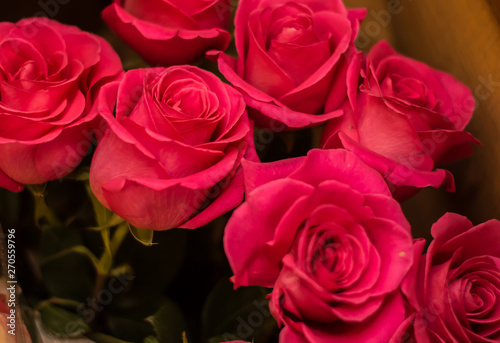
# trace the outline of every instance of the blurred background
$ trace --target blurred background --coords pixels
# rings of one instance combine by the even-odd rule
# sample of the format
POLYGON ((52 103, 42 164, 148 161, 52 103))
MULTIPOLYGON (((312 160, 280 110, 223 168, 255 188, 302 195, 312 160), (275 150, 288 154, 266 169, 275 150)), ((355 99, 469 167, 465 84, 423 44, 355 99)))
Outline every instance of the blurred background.
MULTIPOLYGON (((368 14, 361 27, 357 44, 365 53, 377 42, 383 39, 387 40, 401 53, 451 74, 470 88, 476 100, 476 110, 467 130, 482 142, 482 146, 476 148, 473 156, 445 167, 455 176, 456 193, 451 194, 439 189, 426 189, 402 204, 416 236, 429 238, 430 226, 446 212, 456 212, 466 216, 475 224, 494 218, 500 219, 500 73, 500 4, 498 0, 455 0, 451 2, 428 0, 344 0, 347 7, 368 7, 368 14)), ((155 235, 155 241, 164 243, 155 248, 136 247, 134 240, 125 245, 129 250, 122 252, 128 256, 141 256, 142 261, 132 263, 137 275, 144 278, 141 294, 147 293, 156 281, 148 277, 172 261, 172 254, 177 255, 178 264, 166 278, 175 279, 174 283, 157 282, 158 290, 175 299, 187 316, 193 338, 190 342, 199 340, 202 335, 196 332, 196 327, 205 326, 204 336, 210 337, 212 327, 217 323, 217 318, 208 315, 210 306, 216 307, 230 296, 240 299, 264 299, 259 290, 250 290, 256 294, 234 296, 228 283, 224 282, 230 274, 220 243, 225 219, 220 219, 209 228, 192 231, 173 230, 155 235), (204 305, 204 318, 202 324, 199 313, 206 298, 209 305, 204 305), (141 266, 154 266, 153 271, 147 269, 140 275, 141 266), (164 256, 165 247, 173 252, 164 256), (218 293, 212 291, 216 288, 225 290, 218 293)), ((0 0, 0 21, 15 22, 25 17, 44 16, 99 34, 108 40, 121 57, 126 70, 143 64, 139 57, 108 29, 100 17, 101 10, 110 4, 112 0, 20 0, 14 1, 0 0)), ((4 206, 0 211, 0 221, 5 226, 29 226, 26 220, 19 219, 23 214, 23 208, 17 208, 17 215, 9 214, 4 206)), ((24 237, 20 229, 20 251, 24 245, 36 245, 38 236, 24 237)), ((0 192, 0 203, 15 203, 7 192, 0 192)), ((23 204, 31 202, 29 194, 21 193, 16 204, 23 204)), ((71 186, 69 182, 53 186, 52 193, 62 192, 64 187, 71 186)), ((27 277, 28 282, 24 282, 26 293, 38 294, 36 290, 28 288, 32 280, 27 277)), ((275 331, 271 325, 266 336, 272 337, 275 331)), ((120 331, 131 324, 126 322, 115 330, 120 331)), ((43 280, 50 274, 44 269, 43 280)), ((114 332, 107 323, 107 332, 114 332)), ((26 231, 27 236, 36 231, 26 231)), ((66 194, 75 197, 76 192, 66 194)), ((31 273, 26 266, 26 274, 31 273)))
POLYGON ((100 18, 100 12, 113 1, 109 0, 20 0, 18 1, 3 1, 0 5, 0 19, 3 21, 17 21, 23 18, 34 16, 47 16, 48 18, 55 19, 63 23, 75 25, 84 30, 95 32, 101 31, 105 25, 100 18))

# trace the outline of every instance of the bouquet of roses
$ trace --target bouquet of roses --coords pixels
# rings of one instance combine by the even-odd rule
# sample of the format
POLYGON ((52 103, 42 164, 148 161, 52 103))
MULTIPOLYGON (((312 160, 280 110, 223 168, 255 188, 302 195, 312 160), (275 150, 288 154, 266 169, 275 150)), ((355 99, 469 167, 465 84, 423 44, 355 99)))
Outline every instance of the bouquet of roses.
POLYGON ((222 342, 240 340, 260 342, 499 342, 500 338, 500 221, 492 220, 475 226, 464 216, 447 212, 431 227, 431 243, 415 237, 399 203, 427 187, 455 191, 453 174, 440 166, 469 156, 480 142, 465 130, 476 105, 471 91, 451 75, 399 54, 384 40, 363 53, 355 44, 366 9, 347 9, 341 0, 240 0, 178 1, 156 0, 116 0, 101 12, 105 23, 149 64, 124 70, 118 54, 104 38, 41 16, 0 24, 0 184, 2 191, 4 250, 0 334, 4 341, 37 342, 222 342), (227 31, 234 17, 234 32, 227 31))

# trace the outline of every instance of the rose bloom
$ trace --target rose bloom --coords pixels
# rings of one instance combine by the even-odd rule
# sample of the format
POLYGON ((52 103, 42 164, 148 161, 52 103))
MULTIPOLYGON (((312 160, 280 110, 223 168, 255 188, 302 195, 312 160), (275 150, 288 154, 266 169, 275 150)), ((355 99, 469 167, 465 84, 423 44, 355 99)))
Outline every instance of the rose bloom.
POLYGON ((406 323, 409 327, 406 332, 402 329, 401 342, 500 342, 500 221, 491 220, 475 227, 466 217, 452 213, 447 213, 434 224, 431 230, 433 239, 425 255, 420 256, 425 242, 420 242, 415 251, 415 264, 401 286, 414 312, 406 323))
POLYGON ((395 197, 402 199, 409 197, 419 188, 430 186, 437 187, 443 186, 449 191, 454 191, 453 177, 449 172, 441 169, 434 170, 435 165, 452 162, 472 154, 471 144, 479 143, 470 133, 463 131, 470 119, 474 108, 474 100, 468 88, 448 74, 431 68, 425 64, 397 54, 387 42, 383 41, 373 47, 369 54, 351 65, 348 75, 349 83, 349 99, 344 106, 345 113, 343 117, 331 120, 327 125, 322 136, 322 147, 327 148, 337 148, 342 147, 352 151, 366 163, 378 170, 391 185, 395 197), (360 84, 358 91, 358 76, 360 84))
POLYGON ((253 285, 273 288, 269 304, 271 312, 278 322, 285 325, 280 334, 280 343, 305 342, 388 342, 404 319, 405 309, 399 286, 412 264, 412 240, 409 226, 398 203, 393 199, 387 185, 379 173, 364 164, 353 153, 343 150, 316 150, 311 151, 304 157, 263 164, 243 161, 247 199, 243 204, 235 210, 225 229, 224 248, 234 274, 232 280, 236 287, 253 285))
POLYGON ((69 26, 44 18, 23 19, 16 24, 7 22, 0 22, 0 186, 15 191, 23 190, 23 184, 37 184, 63 177, 72 171, 80 162, 89 150, 93 136, 90 123, 94 120, 97 114, 94 102, 103 84, 116 79, 123 73, 119 58, 109 45, 100 37, 81 31, 75 27, 69 26))
POLYGON ((235 59, 223 54, 219 55, 219 68, 229 82, 241 92, 250 108, 249 113, 258 125, 268 127, 276 131, 288 128, 302 128, 316 125, 342 114, 338 109, 346 96, 346 74, 349 58, 355 50, 353 43, 358 31, 359 22, 365 14, 365 10, 347 10, 341 0, 324 1, 308 0, 293 2, 282 0, 241 0, 236 13, 235 22, 235 43, 239 57, 235 59), (325 112, 325 105, 330 109, 325 112))
POLYGON ((229 22, 231 15, 229 0, 176 0, 172 1, 162 0, 114 0, 113 4, 107 7, 102 13, 102 17, 112 30, 143 57, 149 64, 166 66, 190 63, 203 56, 206 51, 212 49, 225 50, 229 44, 230 36, 228 32, 224 30, 229 22))
POLYGON ((140 69, 128 71, 121 82, 107 86, 100 100, 100 110, 110 127, 97 147, 91 164, 90 183, 92 190, 102 204, 135 226, 141 228, 163 230, 176 227, 193 228, 201 226, 238 205, 243 199, 243 181, 239 166, 243 156, 256 159, 252 132, 241 95, 231 87, 223 83, 213 74, 192 66, 176 66, 171 68, 140 69), (116 119, 112 116, 116 102, 116 119))

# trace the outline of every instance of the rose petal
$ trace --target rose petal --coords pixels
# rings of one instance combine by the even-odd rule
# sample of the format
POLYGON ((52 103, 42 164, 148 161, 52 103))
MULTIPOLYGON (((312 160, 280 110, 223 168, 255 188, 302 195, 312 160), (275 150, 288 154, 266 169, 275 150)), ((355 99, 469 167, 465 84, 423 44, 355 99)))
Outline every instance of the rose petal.
POLYGON ((226 225, 224 237, 224 248, 230 264, 234 273, 233 281, 236 287, 243 285, 261 285, 267 287, 271 287, 279 273, 281 256, 261 254, 260 248, 273 239, 276 227, 282 214, 286 212, 290 206, 300 198, 309 195, 314 188, 300 181, 285 179, 270 182, 252 192, 241 206, 236 209, 226 225), (281 194, 286 189, 288 196, 285 200, 281 194), (253 216, 257 209, 259 216, 253 216), (278 202, 272 199, 279 199, 278 202))
POLYGON ((439 131, 424 131, 418 133, 422 142, 424 152, 432 158, 438 164, 447 164, 469 156, 473 153, 472 143, 478 145, 481 143, 469 133, 464 131, 457 131, 441 130, 439 131))
POLYGON ((230 37, 229 33, 224 30, 218 28, 203 30, 181 30, 168 28, 137 20, 132 16, 115 4, 112 4, 102 12, 102 16, 108 25, 133 48, 139 52, 148 61, 153 65, 170 65, 187 63, 203 56, 204 52, 212 49, 221 50, 225 50, 229 43, 230 37))
POLYGON ((199 194, 204 191, 185 188, 179 184, 160 190, 147 188, 131 180, 117 179, 103 184, 102 189, 102 193, 106 202, 114 213, 120 213, 123 218, 134 226, 145 229, 165 230, 173 228, 186 221, 197 209, 199 205, 197 201, 199 194))
POLYGON ((399 293, 395 293, 386 300, 385 304, 380 307, 380 311, 362 323, 346 323, 340 322, 327 325, 327 328, 317 325, 306 325, 302 323, 297 323, 307 340, 307 342, 315 343, 326 342, 337 342, 341 343, 356 342, 368 342, 372 341, 383 342, 387 342, 396 331, 401 322, 404 320, 404 309, 402 297, 399 293))
POLYGON ((167 1, 155 0, 128 0, 123 3, 123 10, 139 20, 156 24, 162 26, 166 26, 175 28, 195 30, 199 28, 198 24, 186 13, 181 9, 188 4, 182 3, 175 5, 167 1))
POLYGON ((269 182, 287 177, 291 173, 299 167, 304 161, 304 157, 299 157, 297 158, 286 159, 268 163, 254 162, 243 159, 241 163, 242 165, 244 175, 246 195, 255 189, 269 182))
POLYGON ((0 171, 0 187, 5 188, 13 192, 19 192, 23 190, 24 189, 23 185, 14 181, 1 170, 0 171))
POLYGON ((352 187, 362 193, 373 193, 384 194, 390 196, 390 192, 386 184, 380 177, 378 173, 363 163, 352 153, 344 150, 326 150, 314 149, 308 152, 308 157, 303 165, 290 175, 292 179, 303 180, 310 184, 315 185, 326 179, 334 179, 352 187))

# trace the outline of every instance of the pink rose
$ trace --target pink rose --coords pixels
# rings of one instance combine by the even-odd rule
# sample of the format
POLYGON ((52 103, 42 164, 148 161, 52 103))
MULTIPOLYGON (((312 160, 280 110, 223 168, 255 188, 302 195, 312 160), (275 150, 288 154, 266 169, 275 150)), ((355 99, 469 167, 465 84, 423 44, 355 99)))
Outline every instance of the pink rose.
POLYGON ((193 228, 201 226, 238 205, 243 199, 243 180, 239 168, 242 157, 246 154, 256 159, 252 132, 241 95, 231 87, 223 83, 213 74, 192 66, 178 66, 168 68, 140 69, 127 72, 121 82, 107 86, 100 100, 100 111, 110 127, 97 147, 91 164, 90 183, 92 190, 102 204, 135 226, 141 228, 163 230, 176 227, 193 228), (112 115, 116 104, 116 120, 112 115))
POLYGON ((248 106, 253 109, 249 112, 259 126, 267 126, 274 130, 289 128, 302 128, 316 125, 342 114, 338 109, 346 96, 346 74, 349 58, 355 50, 353 43, 358 31, 360 21, 366 13, 362 10, 346 10, 341 0, 324 1, 306 0, 295 2, 280 0, 241 0, 236 13, 235 22, 235 42, 239 58, 235 59, 223 54, 219 55, 219 69, 224 75, 243 95, 248 106), (325 105, 330 109, 325 112, 325 105))
POLYGON ((402 199, 411 195, 419 188, 430 186, 437 187, 443 186, 450 191, 454 190, 453 176, 448 172, 440 169, 434 170, 436 164, 448 163, 472 154, 471 143, 479 143, 470 133, 462 131, 470 120, 474 107, 474 101, 468 88, 448 74, 431 68, 424 64, 398 54, 384 40, 376 45, 364 59, 352 64, 348 74, 349 84, 349 101, 344 104, 345 115, 341 118, 331 120, 327 125, 322 135, 322 145, 325 149, 342 147, 352 151, 366 163, 379 171, 393 187, 395 197, 402 199), (358 90, 359 65, 361 64, 361 85, 358 90))
POLYGON ((172 1, 162 0, 114 0, 113 4, 107 7, 102 13, 103 18, 110 27, 115 32, 150 64, 168 66, 172 65, 190 63, 203 56, 206 51, 213 49, 225 50, 229 44, 230 36, 228 32, 224 30, 228 23, 231 15, 229 0, 176 0, 172 1))
POLYGON ((94 103, 102 85, 119 77, 123 73, 120 60, 109 44, 99 37, 45 18, 24 19, 16 24, 5 22, 0 22, 0 186, 17 192, 23 188, 22 184, 37 184, 63 177, 69 173, 78 165, 89 150, 93 136, 90 123, 98 115, 94 103))
POLYGON ((312 150, 304 157, 263 164, 243 162, 247 198, 243 204, 235 210, 225 229, 224 243, 225 251, 234 274, 232 279, 235 287, 253 285, 273 288, 269 304, 271 312, 278 322, 285 325, 280 337, 280 342, 387 342, 404 319, 404 305, 399 286, 412 264, 412 240, 409 226, 398 203, 393 199, 385 181, 377 172, 364 164, 351 152, 339 150, 312 150))
POLYGON ((500 342, 500 221, 491 220, 475 227, 466 217, 452 213, 447 213, 432 226, 431 232, 434 239, 431 243, 425 255, 420 256, 425 242, 420 242, 416 254, 415 264, 403 283, 402 288, 415 312, 410 319, 414 322, 406 322, 411 325, 402 337, 401 342, 492 342, 500 342))

